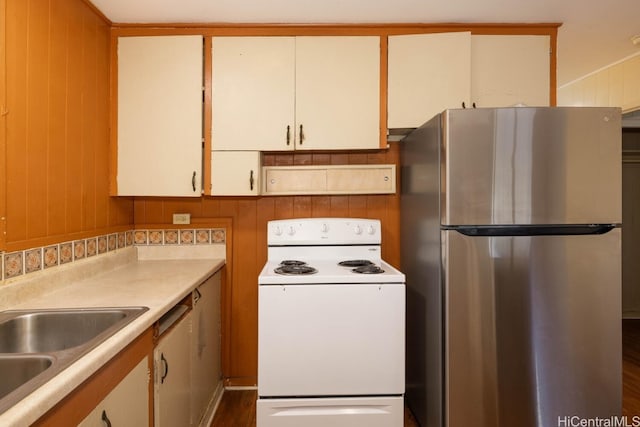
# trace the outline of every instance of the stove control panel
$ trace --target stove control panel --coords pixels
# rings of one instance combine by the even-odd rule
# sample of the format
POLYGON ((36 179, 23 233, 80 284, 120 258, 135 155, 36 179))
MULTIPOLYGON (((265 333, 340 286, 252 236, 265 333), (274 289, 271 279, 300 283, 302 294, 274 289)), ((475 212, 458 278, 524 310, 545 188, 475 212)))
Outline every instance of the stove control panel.
POLYGON ((342 245, 346 244, 379 245, 381 241, 381 224, 379 220, 371 219, 343 218, 303 218, 299 219, 275 220, 268 222, 267 238, 269 246, 296 245, 342 245))

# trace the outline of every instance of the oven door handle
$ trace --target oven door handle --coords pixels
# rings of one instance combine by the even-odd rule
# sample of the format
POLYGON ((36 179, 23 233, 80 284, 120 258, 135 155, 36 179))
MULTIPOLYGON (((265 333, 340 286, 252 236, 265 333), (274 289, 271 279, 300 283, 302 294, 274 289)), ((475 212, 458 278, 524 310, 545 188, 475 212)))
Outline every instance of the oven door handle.
POLYGON ((373 415, 381 415, 390 413, 390 405, 327 405, 325 406, 307 406, 275 408, 271 416, 294 416, 298 417, 313 416, 354 415, 354 416, 373 415))

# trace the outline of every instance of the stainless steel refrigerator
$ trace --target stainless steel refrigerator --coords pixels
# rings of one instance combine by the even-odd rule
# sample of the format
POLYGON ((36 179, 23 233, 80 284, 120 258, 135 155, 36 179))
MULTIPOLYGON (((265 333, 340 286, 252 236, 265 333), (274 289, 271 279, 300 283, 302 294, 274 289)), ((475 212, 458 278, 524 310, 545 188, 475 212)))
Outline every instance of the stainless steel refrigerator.
POLYGON ((402 269, 407 278, 407 402, 423 427, 546 427, 567 425, 581 419, 608 418, 621 415, 621 110, 613 108, 519 108, 446 110, 401 140, 401 229, 402 269))

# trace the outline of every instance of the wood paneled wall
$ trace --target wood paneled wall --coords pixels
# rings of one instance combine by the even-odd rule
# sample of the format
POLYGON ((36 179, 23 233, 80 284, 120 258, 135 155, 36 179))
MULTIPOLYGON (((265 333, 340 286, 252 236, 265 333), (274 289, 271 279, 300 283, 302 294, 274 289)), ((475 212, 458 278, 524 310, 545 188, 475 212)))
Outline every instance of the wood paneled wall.
MULTIPOLYGON (((230 309, 228 330, 222 331, 230 348, 225 349, 226 356, 223 360, 223 373, 229 385, 255 385, 257 377, 257 301, 258 291, 257 278, 266 260, 267 247, 266 226, 268 220, 301 217, 356 217, 381 219, 382 223, 383 258, 397 267, 400 263, 399 240, 399 195, 301 196, 273 197, 204 197, 197 199, 163 198, 135 198, 135 218, 136 228, 171 223, 173 212, 189 212, 194 219, 211 219, 219 217, 231 217, 233 222, 233 261, 231 275, 230 301, 222 302, 230 309)), ((399 149, 395 142, 389 149, 371 152, 280 154, 263 154, 263 165, 318 164, 396 164, 399 172, 399 149)))
POLYGON ((6 0, 0 0, 0 252, 5 247, 6 220, 6 178, 3 173, 6 169, 6 117, 8 113, 7 107, 6 88, 7 81, 6 76, 6 61, 7 57, 6 52, 6 25, 7 21, 6 12, 6 0))
POLYGON ((2 222, 4 242, 0 241, 0 249, 17 250, 130 228, 133 223, 133 200, 109 197, 109 152, 110 24, 82 0, 2 0, 6 21, 2 28, 6 49, 6 94, 2 100, 3 142, 6 146, 2 183, 6 192, 5 212, 0 212, 6 220, 2 222))

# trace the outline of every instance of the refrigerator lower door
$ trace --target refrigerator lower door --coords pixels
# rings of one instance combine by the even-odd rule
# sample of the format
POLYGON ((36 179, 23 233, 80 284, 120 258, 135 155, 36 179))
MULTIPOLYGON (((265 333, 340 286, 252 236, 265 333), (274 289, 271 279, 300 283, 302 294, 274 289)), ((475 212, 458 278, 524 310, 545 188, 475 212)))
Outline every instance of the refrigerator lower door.
POLYGON ((586 419, 607 418, 621 414, 621 251, 620 228, 602 235, 471 237, 452 231, 442 231, 445 300, 445 425, 452 427, 554 426, 574 416, 586 419))

